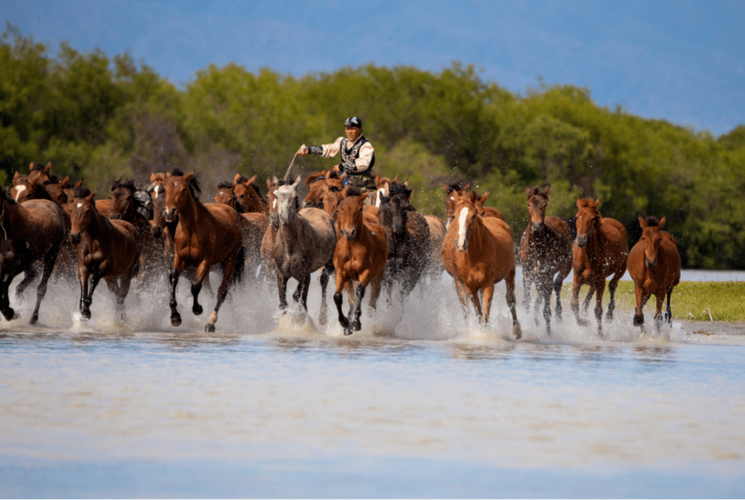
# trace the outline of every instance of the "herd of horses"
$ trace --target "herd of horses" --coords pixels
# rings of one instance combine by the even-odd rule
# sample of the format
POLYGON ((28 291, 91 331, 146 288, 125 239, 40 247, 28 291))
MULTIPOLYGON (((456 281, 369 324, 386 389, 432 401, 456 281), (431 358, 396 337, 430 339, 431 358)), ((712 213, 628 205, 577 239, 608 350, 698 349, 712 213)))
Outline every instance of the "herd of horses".
POLYGON ((533 285, 538 293, 533 307, 536 325, 541 304, 547 333, 551 333, 551 291, 555 292, 555 318, 561 322, 562 307, 560 293, 564 279, 573 271, 574 277, 570 306, 579 325, 588 324, 584 316, 594 295, 598 334, 602 335, 603 296, 608 276, 610 296, 606 319, 612 321, 618 282, 628 268, 637 292, 633 325, 644 327, 643 307, 653 293, 658 299, 654 323, 671 322, 670 295, 680 279, 680 258, 674 238, 662 229, 666 218, 639 218, 643 237, 628 251, 626 230, 618 221, 600 216, 598 199, 577 199, 577 215, 569 220, 545 215, 551 186, 526 188, 529 222, 520 240, 516 257, 512 230, 498 209, 485 206, 488 191, 480 196, 466 184, 445 185, 447 220, 418 212, 411 202, 412 191, 404 181, 376 176, 374 191, 355 188, 335 169, 314 173, 305 178, 306 197, 300 197, 301 177, 291 180, 267 179, 265 196, 255 181, 238 174, 232 181, 219 183, 213 204, 201 202, 198 176, 175 169, 168 173, 153 173, 148 187, 140 190, 133 181, 113 181, 109 199, 96 200, 97 191, 51 174, 51 165, 31 164, 28 176, 15 172, 12 189, 1 188, 0 310, 7 321, 16 317, 9 300, 9 287, 16 275, 25 274, 15 291, 18 299, 41 272, 31 324, 38 322, 39 309, 50 279, 77 280, 80 287, 80 313, 85 320, 91 318, 91 304, 97 286, 102 278, 114 295, 118 315, 124 316, 124 303, 130 288, 157 286, 165 276, 170 287, 170 319, 173 327, 182 324, 175 293, 182 273, 191 283, 193 315, 203 314, 198 297, 203 286, 210 287, 209 272, 220 269, 221 280, 205 331, 215 331, 219 310, 232 286, 248 278, 276 283, 280 311, 288 309, 287 284, 291 277, 298 283, 292 299, 306 310, 312 272, 319 271, 322 295, 319 324, 327 323, 327 285, 335 276, 334 303, 345 336, 361 329, 362 299, 370 287, 368 307, 373 310, 382 291, 402 302, 417 285, 440 283, 444 269, 451 277, 466 317, 471 304, 481 323, 488 323, 495 285, 504 279, 514 338, 521 339, 521 327, 517 317, 515 290, 516 260, 523 266, 524 308, 529 312, 533 285), (579 295, 582 285, 590 286, 580 312, 579 295), (342 291, 347 291, 349 310, 344 315, 342 291), (667 296, 667 310, 661 311, 667 296))

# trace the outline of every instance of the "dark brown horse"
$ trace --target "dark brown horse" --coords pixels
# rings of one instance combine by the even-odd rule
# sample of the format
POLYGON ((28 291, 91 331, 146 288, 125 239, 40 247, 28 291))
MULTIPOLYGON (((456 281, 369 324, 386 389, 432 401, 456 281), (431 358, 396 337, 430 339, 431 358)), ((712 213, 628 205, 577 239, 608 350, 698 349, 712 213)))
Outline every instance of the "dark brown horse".
POLYGON ((580 317, 579 304, 579 294, 582 285, 586 284, 591 287, 583 303, 583 311, 587 310, 593 294, 597 292, 595 315, 598 325, 598 331, 602 336, 602 299, 605 287, 606 276, 614 275, 609 284, 610 300, 606 316, 607 322, 612 320, 615 306, 614 295, 619 281, 627 269, 628 250, 626 230, 620 222, 610 218, 602 218, 598 209, 599 200, 586 199, 582 200, 578 198, 576 203, 578 208, 576 218, 577 236, 573 250, 573 268, 574 276, 571 306, 579 325, 583 326, 588 323, 580 317))
POLYGON ((124 181, 120 179, 113 182, 110 195, 110 211, 109 218, 113 220, 123 220, 129 222, 135 227, 141 248, 140 255, 138 280, 141 286, 145 286, 155 283, 160 276, 165 273, 168 266, 164 256, 162 240, 152 234, 151 225, 147 218, 140 213, 141 201, 136 196, 137 188, 133 179, 124 181))
POLYGON ((78 276, 80 284, 80 311, 84 319, 90 319, 91 315, 90 307, 93 294, 99 282, 103 278, 111 292, 115 295, 117 313, 124 318, 124 303, 130 287, 131 279, 137 274, 140 252, 140 245, 135 227, 131 223, 121 220, 110 220, 98 212, 94 199, 97 192, 91 193, 86 187, 76 190, 71 213, 71 239, 77 248, 78 276))
POLYGON ((30 323, 35 324, 38 320, 40 304, 46 292, 48 280, 53 270, 60 247, 67 233, 61 209, 50 200, 30 200, 20 205, 8 196, 4 188, 0 187, 0 202, 2 206, 0 213, 1 234, 0 247, 0 310, 8 321, 16 315, 9 302, 8 290, 13 278, 23 271, 25 275, 15 292, 20 296, 38 274, 39 262, 43 263, 42 278, 37 290, 37 299, 30 323))
POLYGON ((322 210, 314 208, 300 208, 297 189, 301 181, 299 175, 294 183, 280 185, 276 191, 278 228, 267 232, 271 245, 268 255, 272 262, 275 270, 279 296, 279 306, 281 310, 287 309, 286 290, 289 278, 295 278, 298 282, 298 286, 293 296, 295 302, 299 302, 307 312, 307 298, 311 274, 317 270, 323 268, 322 281, 322 298, 319 322, 324 325, 326 321, 326 289, 328 282, 328 274, 333 264, 333 257, 337 239, 332 218, 322 210))
POLYGON ((537 312, 542 300, 544 304, 543 315, 546 322, 546 331, 550 334, 550 300, 552 288, 556 296, 556 304, 555 309, 557 320, 561 321, 562 308, 560 294, 563 282, 572 269, 572 244, 568 224, 560 218, 545 215, 549 197, 550 185, 542 190, 537 186, 533 188, 526 187, 527 202, 530 220, 521 238, 518 256, 523 268, 524 297, 523 302, 526 312, 529 311, 532 284, 536 287, 538 294, 534 307, 535 320, 538 324, 537 312))
POLYGON ((639 217, 639 222, 643 232, 641 238, 632 248, 628 257, 628 270, 635 284, 636 306, 633 322, 634 326, 643 326, 644 321, 643 308, 652 294, 656 295, 656 313, 654 319, 658 330, 664 320, 671 324, 672 316, 670 300, 673 289, 680 282, 681 262, 676 242, 671 234, 662 230, 665 223, 665 217, 658 221, 657 217, 649 217, 645 220, 639 217), (667 296, 667 308, 665 317, 663 317, 662 308, 665 296, 667 296))
POLYGON ((192 312, 199 316, 204 310, 198 302, 198 297, 203 282, 208 276, 212 265, 220 264, 222 268, 222 281, 218 291, 216 305, 204 330, 210 332, 214 331, 219 309, 226 297, 230 285, 239 280, 243 271, 244 255, 239 215, 233 208, 222 204, 203 204, 197 199, 198 185, 194 181, 194 172, 184 176, 170 175, 165 184, 165 220, 170 223, 178 215, 178 223, 175 229, 173 269, 170 274, 171 292, 171 324, 178 327, 182 321, 177 309, 176 292, 179 277, 186 267, 195 267, 197 272, 196 277, 191 286, 193 301, 192 312))
POLYGON ((254 212, 261 213, 265 215, 269 214, 269 209, 267 201, 263 198, 258 187, 255 183, 256 175, 249 179, 237 173, 233 183, 233 190, 236 202, 240 208, 239 213, 249 213, 254 212))
POLYGON ((384 273, 384 282, 387 288, 389 299, 394 284, 400 284, 401 300, 405 299, 419 281, 429 261, 430 253, 430 235, 429 226, 423 216, 410 207, 409 202, 412 191, 401 184, 388 184, 387 195, 377 192, 380 201, 379 212, 380 225, 384 227, 387 238, 388 255, 384 273))
POLYGON ((383 275, 388 253, 386 237, 382 226, 363 217, 363 206, 368 194, 354 187, 348 187, 344 199, 338 204, 336 223, 336 231, 339 236, 333 258, 336 275, 336 286, 334 300, 337 307, 339 321, 346 336, 361 329, 361 304, 367 285, 372 286, 369 304, 370 309, 374 309, 381 290, 383 275), (350 305, 349 318, 353 318, 351 322, 342 312, 342 291, 346 287, 350 305), (358 283, 356 290, 352 289, 354 281, 358 283))
POLYGON ((512 331, 516 339, 521 339, 521 331, 516 312, 515 287, 515 263, 512 231, 504 221, 498 218, 481 216, 475 204, 477 198, 476 193, 472 191, 470 196, 454 189, 449 195, 455 203, 453 220, 450 224, 442 247, 441 256, 444 268, 454 279, 456 290, 465 313, 468 308, 466 300, 470 300, 481 323, 488 324, 495 284, 504 279, 506 284, 506 299, 512 315, 513 323, 512 331), (479 298, 479 290, 482 294, 483 306, 479 298))

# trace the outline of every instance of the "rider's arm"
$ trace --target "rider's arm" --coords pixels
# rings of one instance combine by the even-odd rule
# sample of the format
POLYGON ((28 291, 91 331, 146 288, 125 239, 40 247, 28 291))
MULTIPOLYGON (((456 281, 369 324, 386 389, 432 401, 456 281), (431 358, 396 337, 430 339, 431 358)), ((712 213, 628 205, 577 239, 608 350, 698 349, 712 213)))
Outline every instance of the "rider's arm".
POLYGON ((342 137, 339 137, 334 143, 330 144, 325 144, 321 146, 308 146, 308 154, 312 154, 319 155, 325 158, 333 157, 339 154, 342 137))

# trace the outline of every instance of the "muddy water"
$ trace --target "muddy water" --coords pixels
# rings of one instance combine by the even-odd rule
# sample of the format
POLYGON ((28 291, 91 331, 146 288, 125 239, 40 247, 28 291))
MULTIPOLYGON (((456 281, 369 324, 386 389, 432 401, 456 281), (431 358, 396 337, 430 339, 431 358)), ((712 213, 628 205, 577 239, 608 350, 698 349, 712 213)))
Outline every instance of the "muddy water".
MULTIPOLYGON (((363 331, 343 338, 333 313, 326 328, 311 324, 298 313, 276 318, 276 300, 267 286, 236 291, 219 316, 217 334, 201 333, 207 317, 192 317, 184 285, 180 303, 184 324, 177 330, 169 326, 164 293, 134 294, 128 299, 128 317, 123 322, 112 316, 113 302, 104 287, 94 298, 92 320, 83 324, 75 312, 78 291, 56 284, 42 308, 39 327, 27 327, 31 304, 12 301, 22 317, 0 326, 0 497, 113 497, 422 497, 743 497, 745 488, 745 337, 720 333, 701 335, 682 323, 641 337, 622 310, 599 338, 593 326, 578 328, 565 303, 565 321, 549 335, 520 310, 525 339, 513 341, 502 285, 497 288, 491 327, 483 328, 463 319, 450 284, 444 283, 410 296, 403 309, 382 304, 373 319, 363 314, 363 331)), ((320 297, 315 279, 310 298, 311 318, 317 318, 320 297)), ((205 310, 210 311, 212 299, 203 295, 205 310)))

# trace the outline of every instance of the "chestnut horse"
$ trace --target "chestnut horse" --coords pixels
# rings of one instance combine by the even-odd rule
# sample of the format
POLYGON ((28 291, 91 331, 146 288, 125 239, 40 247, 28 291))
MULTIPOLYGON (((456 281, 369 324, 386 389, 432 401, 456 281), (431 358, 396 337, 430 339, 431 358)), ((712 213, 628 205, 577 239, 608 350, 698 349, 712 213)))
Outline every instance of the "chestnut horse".
POLYGON ((254 212, 268 215, 269 211, 268 203, 262 196, 258 187, 255 183, 256 175, 249 179, 237 173, 232 186, 236 202, 241 209, 237 210, 241 213, 249 213, 254 212))
POLYGON ((174 255, 173 268, 170 274, 171 294, 170 304, 171 310, 171 324, 178 327, 182 322, 177 309, 176 292, 179 277, 186 267, 194 266, 197 271, 196 278, 192 283, 191 290, 193 298, 192 312, 199 316, 204 310, 198 302, 198 296, 204 280, 208 277, 211 267, 216 264, 221 264, 223 276, 218 292, 216 304, 204 331, 213 332, 218 318, 218 312, 227 295, 229 286, 239 280, 243 271, 244 254, 239 215, 234 209, 223 204, 203 204, 197 199, 198 187, 192 172, 184 176, 170 175, 165 184, 165 222, 173 222, 178 215, 178 222, 173 236, 174 242, 174 255))
POLYGON ((124 318, 124 302, 129 290, 132 278, 137 274, 140 254, 140 244, 135 227, 130 223, 123 220, 110 220, 98 212, 94 200, 97 191, 91 192, 86 188, 78 188, 75 192, 71 214, 71 239, 77 248, 77 271, 80 284, 80 311, 84 319, 91 319, 90 307, 93 294, 99 282, 103 278, 111 292, 115 295, 117 312, 124 318))
POLYGON ((649 217, 645 220, 639 217, 639 222, 643 232, 641 238, 632 248, 628 257, 628 270, 635 284, 636 306, 633 322, 634 326, 643 326, 644 321, 643 310, 645 304, 653 293, 656 297, 656 313, 654 318, 657 330, 665 319, 670 325, 672 318, 670 299, 674 287, 680 282, 681 262, 676 242, 671 234, 662 230, 665 223, 665 217, 658 221, 656 217, 649 217), (663 317, 662 308, 665 295, 667 296, 666 318, 663 317))
POLYGON ((556 304, 555 309, 557 320, 561 321, 562 308, 560 295, 563 282, 572 269, 572 243, 568 224, 562 218, 545 215, 550 188, 550 184, 544 189, 526 187, 527 202, 530 220, 521 238, 518 256, 523 268, 524 297, 523 302, 526 312, 529 311, 531 288, 534 283, 538 293, 534 307, 535 320, 538 325, 537 312, 542 300, 544 303, 543 314, 546 324, 547 333, 550 334, 550 300, 552 288, 556 296, 556 304))
POLYGON ((63 215, 61 209, 50 200, 30 200, 20 205, 8 196, 4 188, 0 187, 0 202, 2 206, 0 213, 1 234, 0 247, 0 310, 7 320, 11 320, 15 314, 9 303, 8 290, 13 278, 23 271, 25 275, 15 292, 20 296, 23 291, 34 280, 38 273, 37 262, 43 261, 43 268, 41 281, 37 288, 37 300, 29 324, 35 324, 38 320, 38 315, 41 301, 45 295, 49 278, 52 272, 61 246, 67 232, 63 215))
POLYGON ((598 325, 598 331, 602 336, 602 299, 605 287, 606 276, 614 275, 609 284, 610 300, 606 316, 607 321, 612 321, 615 305, 614 296, 619 280, 626 271, 628 251, 626 230, 621 223, 611 218, 602 218, 598 209, 600 199, 577 199, 576 204, 578 208, 576 217, 577 235, 573 251, 573 268, 574 276, 571 307, 580 326, 587 325, 586 320, 580 318, 579 303, 579 294, 582 285, 588 284, 590 289, 583 303, 583 311, 587 310, 593 293, 597 293, 595 312, 598 325))
POLYGON ((450 194, 455 204, 453 220, 449 226, 442 248, 441 255, 444 269, 454 278, 455 285, 463 310, 467 312, 467 299, 470 299, 481 323, 488 324, 495 284, 504 279, 506 284, 506 299, 512 315, 513 323, 512 331, 516 339, 521 339, 521 331, 516 312, 515 287, 515 262, 512 232, 509 226, 502 220, 496 217, 486 217, 480 215, 475 203, 477 199, 476 193, 472 191, 470 196, 454 189, 450 194), (483 307, 478 295, 478 291, 482 291, 483 307))
POLYGON ((327 313, 326 291, 333 262, 334 251, 337 240, 332 218, 322 210, 314 208, 300 208, 297 190, 300 183, 300 175, 292 184, 284 183, 278 187, 276 192, 278 229, 266 231, 266 237, 271 245, 266 255, 272 262, 275 270, 279 296, 279 306, 281 310, 287 309, 286 290, 289 278, 295 278, 299 283, 293 295, 295 302, 299 302, 307 312, 307 297, 312 273, 319 269, 324 268, 321 276, 322 298, 319 323, 325 324, 327 313))
POLYGON ((340 323, 346 336, 361 329, 361 304, 367 286, 372 285, 369 306, 373 310, 381 290, 383 275, 388 253, 388 246, 382 226, 363 217, 363 206, 368 194, 355 187, 349 187, 337 208, 336 231, 339 236, 334 253, 333 261, 336 271, 336 287, 334 297, 340 323), (342 312, 342 291, 345 287, 347 291, 350 305, 349 317, 353 318, 351 322, 342 312), (353 282, 359 282, 357 288, 353 291, 353 282))
MULTIPOLYGON (((455 198, 454 194, 464 195, 470 188, 470 183, 463 186, 460 182, 444 185, 446 192, 446 202, 447 224, 448 225, 452 222, 455 211, 455 198)), ((485 192, 481 197, 476 196, 474 200, 475 206, 479 214, 483 217, 495 217, 504 220, 504 217, 498 209, 491 207, 485 207, 484 204, 489 192, 485 192)))

